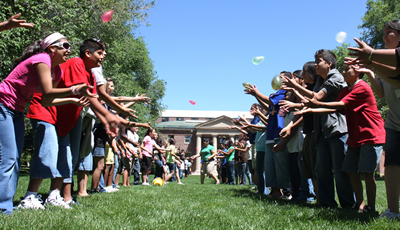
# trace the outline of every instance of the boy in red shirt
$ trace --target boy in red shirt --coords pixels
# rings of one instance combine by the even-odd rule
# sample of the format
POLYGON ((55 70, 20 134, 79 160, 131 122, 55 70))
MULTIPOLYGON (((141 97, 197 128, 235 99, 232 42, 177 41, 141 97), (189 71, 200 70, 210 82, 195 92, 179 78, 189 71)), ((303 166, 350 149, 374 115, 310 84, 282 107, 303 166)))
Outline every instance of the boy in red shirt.
MULTIPOLYGON (((63 196, 67 204, 74 204, 71 194, 72 190, 73 175, 73 171, 79 159, 79 149, 81 134, 81 129, 82 121, 80 114, 82 108, 72 104, 65 104, 67 105, 57 106, 57 120, 56 125, 59 138, 59 150, 65 158, 58 160, 63 165, 68 165, 69 169, 69 178, 65 178, 63 182, 63 196)), ((95 80, 91 72, 91 68, 99 67, 104 57, 104 46, 94 39, 84 40, 80 47, 80 57, 72 58, 60 66, 64 73, 62 79, 58 85, 59 88, 71 87, 71 89, 74 93, 73 87, 78 84, 85 83, 92 86, 95 85, 95 80)), ((118 131, 117 126, 120 122, 119 118, 114 115, 101 105, 97 98, 87 98, 90 102, 90 106, 97 116, 105 125, 107 132, 110 134, 116 135, 118 131)), ((92 93, 96 94, 96 89, 92 88, 92 93)))
POLYGON ((315 99, 306 99, 305 104, 310 107, 319 107, 315 109, 308 108, 298 113, 312 112, 317 113, 331 113, 338 110, 345 114, 348 128, 348 141, 347 139, 348 150, 343 162, 342 170, 348 172, 356 198, 355 208, 365 212, 375 212, 376 186, 374 175, 377 166, 382 152, 382 146, 385 142, 385 135, 384 122, 377 108, 377 104, 371 88, 365 81, 361 80, 363 73, 370 75, 374 74, 371 70, 354 66, 345 65, 343 73, 345 81, 350 85, 342 89, 336 101, 337 102, 321 102, 315 99), (364 204, 363 195, 363 188, 360 176, 360 172, 365 180, 368 206, 364 204))

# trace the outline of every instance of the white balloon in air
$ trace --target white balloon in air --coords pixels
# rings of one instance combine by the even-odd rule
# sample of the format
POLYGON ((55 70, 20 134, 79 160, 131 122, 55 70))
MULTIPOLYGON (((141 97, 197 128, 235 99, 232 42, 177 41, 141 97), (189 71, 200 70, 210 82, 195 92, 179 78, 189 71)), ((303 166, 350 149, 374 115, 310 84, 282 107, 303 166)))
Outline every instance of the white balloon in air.
POLYGON ((336 34, 336 41, 339 43, 343 43, 345 41, 347 37, 347 33, 342 31, 336 34))

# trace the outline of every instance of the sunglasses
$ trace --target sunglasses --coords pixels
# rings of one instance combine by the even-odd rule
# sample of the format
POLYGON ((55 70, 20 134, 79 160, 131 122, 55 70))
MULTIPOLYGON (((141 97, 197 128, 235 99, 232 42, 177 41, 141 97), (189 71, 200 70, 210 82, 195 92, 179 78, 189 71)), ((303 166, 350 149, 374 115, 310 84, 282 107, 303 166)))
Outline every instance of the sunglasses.
POLYGON ((70 50, 70 44, 67 42, 58 42, 60 43, 51 44, 56 47, 61 48, 68 50, 70 50))

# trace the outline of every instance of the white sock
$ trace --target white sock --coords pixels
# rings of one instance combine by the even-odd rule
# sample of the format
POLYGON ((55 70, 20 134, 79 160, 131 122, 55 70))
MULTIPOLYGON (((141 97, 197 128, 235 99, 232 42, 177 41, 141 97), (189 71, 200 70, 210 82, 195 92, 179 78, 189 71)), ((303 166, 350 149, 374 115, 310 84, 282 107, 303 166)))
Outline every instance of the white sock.
POLYGON ((57 199, 60 195, 60 190, 50 190, 50 192, 48 198, 53 199, 57 199))
POLYGON ((37 196, 37 192, 35 192, 27 191, 25 195, 25 198, 29 196, 34 195, 35 198, 37 196))

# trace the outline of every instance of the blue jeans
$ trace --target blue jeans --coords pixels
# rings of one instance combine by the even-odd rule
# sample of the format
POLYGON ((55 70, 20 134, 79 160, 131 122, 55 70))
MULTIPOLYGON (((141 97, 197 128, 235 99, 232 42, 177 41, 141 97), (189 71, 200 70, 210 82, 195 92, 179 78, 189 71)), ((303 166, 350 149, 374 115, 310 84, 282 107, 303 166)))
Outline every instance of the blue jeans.
POLYGON ((228 184, 232 184, 232 185, 234 184, 235 176, 235 169, 234 171, 235 163, 233 159, 232 161, 226 162, 226 167, 228 179, 228 184))
POLYGON ((237 176, 239 177, 239 181, 241 176, 242 179, 242 182, 245 186, 247 183, 246 177, 245 175, 245 171, 247 163, 238 163, 237 166, 237 176))
POLYGON ((263 151, 257 151, 256 164, 257 183, 258 193, 261 194, 266 194, 265 173, 265 168, 264 170, 265 162, 265 152, 263 151))
POLYGON ((131 170, 131 174, 133 174, 134 178, 134 183, 135 185, 140 183, 140 173, 139 175, 140 169, 140 163, 138 158, 137 158, 133 160, 133 162, 131 170))
POLYGON ((290 158, 289 163, 289 171, 290 179, 292 190, 292 197, 297 200, 299 197, 301 183, 300 172, 298 165, 298 161, 299 153, 297 152, 293 153, 289 153, 290 158))
POLYGON ((265 167, 266 187, 277 187, 283 189, 290 188, 289 167, 289 154, 286 147, 283 152, 273 153, 272 150, 274 145, 278 143, 278 139, 274 143, 270 143, 266 144, 265 160, 265 164, 264 169, 265 167))
POLYGON ((115 154, 114 157, 115 157, 114 160, 114 170, 112 184, 113 187, 117 187, 116 186, 119 182, 119 180, 116 184, 115 179, 115 178, 117 174, 119 166, 120 158, 119 160, 118 154, 115 154))
POLYGON ((41 120, 31 119, 31 123, 33 131, 34 139, 34 151, 31 159, 31 163, 30 170, 31 168, 30 179, 39 178, 47 178, 68 177, 68 170, 64 167, 58 163, 59 154, 58 147, 58 139, 55 125, 49 123, 41 120))
POLYGON ((336 189, 340 204, 341 204, 342 208, 347 208, 352 207, 355 202, 352 186, 349 178, 345 171, 341 171, 342 165, 347 149, 346 143, 348 135, 346 134, 339 134, 328 138, 320 137, 318 141, 317 149, 316 168, 315 168, 319 186, 319 197, 321 206, 326 207, 337 207, 338 205, 335 199, 334 178, 336 183, 336 189), (332 170, 333 170, 335 177, 333 175, 332 170))
POLYGON ((248 160, 247 164, 246 162, 246 167, 244 173, 244 174, 247 178, 249 181, 250 186, 252 183, 253 185, 252 178, 252 173, 251 175, 252 168, 251 170, 252 166, 252 160, 248 160))
POLYGON ((62 137, 58 136, 59 144, 59 161, 64 167, 68 167, 69 177, 64 178, 63 183, 73 183, 73 175, 74 171, 79 159, 80 146, 81 134, 82 120, 80 116, 78 120, 75 125, 66 136, 62 137))
POLYGON ((2 210, 4 214, 11 214, 13 211, 13 199, 16 192, 19 174, 20 164, 20 160, 22 152, 24 139, 24 117, 23 112, 13 110, 1 104, 0 105, 0 180, 0 213, 2 210))
POLYGON ((314 189, 311 178, 305 178, 303 171, 303 159, 302 152, 299 153, 298 164, 300 175, 300 185, 299 200, 305 201, 306 200, 312 201, 315 196, 314 189), (312 198, 311 200, 308 198, 312 198))

